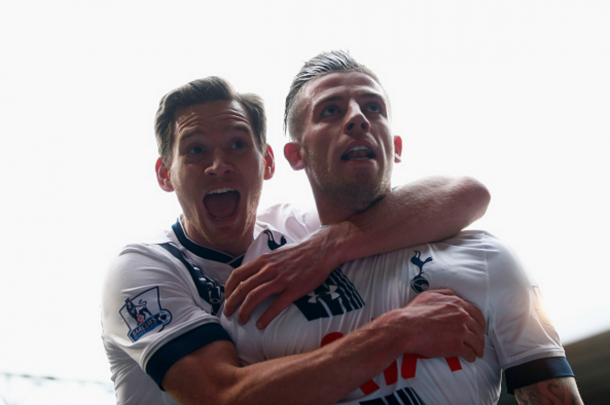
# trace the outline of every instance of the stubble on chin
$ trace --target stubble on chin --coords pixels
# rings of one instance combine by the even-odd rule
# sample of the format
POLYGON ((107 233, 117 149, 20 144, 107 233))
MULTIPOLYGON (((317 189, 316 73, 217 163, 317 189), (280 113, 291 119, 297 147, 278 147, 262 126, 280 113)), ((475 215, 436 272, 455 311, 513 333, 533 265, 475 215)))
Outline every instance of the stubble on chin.
POLYGON ((324 194, 336 207, 342 207, 353 212, 360 212, 369 208, 383 198, 387 193, 390 188, 389 183, 385 181, 379 181, 376 179, 369 179, 359 178, 348 180, 350 179, 326 178, 318 179, 318 183, 324 194))

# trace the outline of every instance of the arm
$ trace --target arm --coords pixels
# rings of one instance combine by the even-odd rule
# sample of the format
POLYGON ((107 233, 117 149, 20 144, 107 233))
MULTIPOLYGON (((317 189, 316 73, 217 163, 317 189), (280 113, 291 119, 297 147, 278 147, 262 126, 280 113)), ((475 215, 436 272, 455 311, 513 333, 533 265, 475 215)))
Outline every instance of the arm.
POLYGON ((348 220, 323 227, 296 245, 289 246, 264 255, 234 271, 225 287, 226 301, 225 314, 229 317, 243 301, 239 313, 239 320, 245 323, 256 306, 275 293, 278 297, 259 320, 259 326, 264 327, 288 305, 320 285, 336 267, 342 263, 359 258, 442 239, 451 236, 481 217, 485 213, 490 197, 486 188, 480 182, 468 177, 439 177, 427 178, 410 183, 397 189, 366 211, 353 216, 348 220))
POLYGON ((512 250, 504 243, 490 235, 486 235, 484 244, 487 245, 486 259, 489 267, 489 276, 488 280, 490 288, 489 301, 493 315, 489 317, 487 333, 488 339, 496 349, 499 362, 504 371, 508 394, 514 394, 519 404, 582 404, 572 370, 567 360, 556 329, 545 315, 540 289, 532 277, 525 269, 512 250), (517 360, 518 364, 510 361, 519 357, 523 359, 531 358, 524 362, 517 360))
POLYGON ((168 371, 162 381, 163 388, 183 405, 200 404, 333 404, 386 368, 398 357, 405 352, 416 352, 429 357, 448 357, 456 355, 471 361, 482 356, 483 338, 485 323, 481 313, 473 306, 454 295, 448 290, 422 293, 412 302, 404 308, 389 312, 363 327, 321 348, 308 353, 279 358, 239 368, 237 353, 233 345, 226 341, 216 341, 178 360, 168 371))
POLYGON ((557 378, 544 381, 521 388, 515 389, 515 397, 520 405, 548 404, 560 404, 564 405, 573 404, 583 404, 576 385, 574 377, 566 377, 564 378, 557 378))

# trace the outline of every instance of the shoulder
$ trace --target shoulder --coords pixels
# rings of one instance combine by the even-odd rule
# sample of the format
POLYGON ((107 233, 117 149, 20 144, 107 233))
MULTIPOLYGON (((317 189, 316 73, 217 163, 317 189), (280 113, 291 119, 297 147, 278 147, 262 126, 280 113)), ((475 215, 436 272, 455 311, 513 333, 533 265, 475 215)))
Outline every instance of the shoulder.
POLYGON ((253 242, 248 249, 245 254, 243 262, 244 264, 249 262, 266 253, 268 253, 283 246, 296 243, 296 241, 290 236, 266 224, 261 228, 259 233, 255 238, 253 242))
POLYGON ((477 248, 494 251, 495 250, 504 250, 507 245, 494 235, 486 231, 480 230, 467 230, 460 232, 454 236, 446 239, 440 242, 442 244, 458 245, 468 247, 477 248))
POLYGON ((317 211, 314 209, 300 209, 291 204, 282 203, 273 205, 265 209, 259 211, 257 215, 256 234, 260 233, 263 229, 268 227, 269 225, 283 233, 290 236, 295 240, 299 240, 304 238, 319 228, 320 223, 317 211))
POLYGON ((162 277, 166 275, 174 274, 178 263, 167 250, 162 248, 163 243, 152 243, 145 242, 125 245, 111 261, 108 270, 106 277, 106 282, 130 283, 144 277, 162 277))
POLYGON ((492 294, 496 297, 495 301, 506 294, 505 298, 512 297, 511 301, 518 300, 531 293, 532 288, 537 287, 535 280, 525 267, 511 246, 507 243, 489 232, 474 230, 460 232, 456 236, 440 242, 440 250, 457 253, 452 258, 460 257, 474 265, 478 265, 487 275, 492 294))
POLYGON ((458 248, 464 251, 468 251, 486 261, 488 270, 492 272, 501 272, 508 271, 512 269, 521 271, 523 267, 515 252, 508 244, 489 232, 477 230, 461 231, 456 236, 442 241, 438 244, 445 249, 449 246, 458 248))
POLYGON ((161 235, 146 242, 134 243, 124 246, 110 262, 107 271, 102 287, 102 314, 115 313, 125 304, 125 300, 138 298, 146 301, 151 300, 157 301, 159 295, 164 297, 187 294, 191 296, 194 292, 194 288, 189 281, 189 274, 180 261, 170 254, 163 246, 170 243, 171 239, 166 235, 161 235))

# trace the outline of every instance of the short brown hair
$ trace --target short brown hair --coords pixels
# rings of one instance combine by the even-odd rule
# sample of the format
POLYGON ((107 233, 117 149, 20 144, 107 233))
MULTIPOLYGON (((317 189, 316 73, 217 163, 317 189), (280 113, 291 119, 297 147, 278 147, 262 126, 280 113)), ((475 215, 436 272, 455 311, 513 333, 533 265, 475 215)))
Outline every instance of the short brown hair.
POLYGON ((333 51, 321 53, 307 61, 293 80, 285 102, 284 129, 290 136, 292 140, 298 140, 298 127, 300 126, 302 108, 300 94, 303 87, 309 82, 324 75, 335 72, 356 72, 363 73, 369 76, 373 79, 381 86, 379 79, 372 71, 365 66, 359 63, 346 51, 333 51))
POLYGON ((175 113, 178 109, 198 104, 203 104, 221 100, 234 100, 240 103, 248 114, 259 150, 263 152, 266 142, 266 120, 263 100, 258 96, 251 93, 241 94, 236 92, 227 80, 215 76, 211 76, 206 78, 195 80, 169 92, 161 100, 155 118, 155 132, 159 154, 166 165, 170 165, 174 140, 174 129, 175 113))

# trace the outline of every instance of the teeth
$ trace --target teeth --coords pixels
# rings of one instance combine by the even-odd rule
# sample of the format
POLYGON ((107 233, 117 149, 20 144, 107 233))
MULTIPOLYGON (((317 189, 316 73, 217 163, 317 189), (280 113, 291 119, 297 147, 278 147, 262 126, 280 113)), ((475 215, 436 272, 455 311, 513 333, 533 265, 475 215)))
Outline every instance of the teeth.
POLYGON ((373 154, 369 148, 365 146, 355 146, 341 156, 341 160, 362 160, 371 159, 374 157, 373 154))
POLYGON ((226 187, 225 188, 221 188, 213 190, 212 189, 209 193, 208 191, 208 195, 213 194, 220 194, 233 191, 237 191, 235 189, 226 187))
POLYGON ((370 150, 367 147, 363 146, 357 146, 349 150, 348 153, 352 151, 365 150, 370 150))

